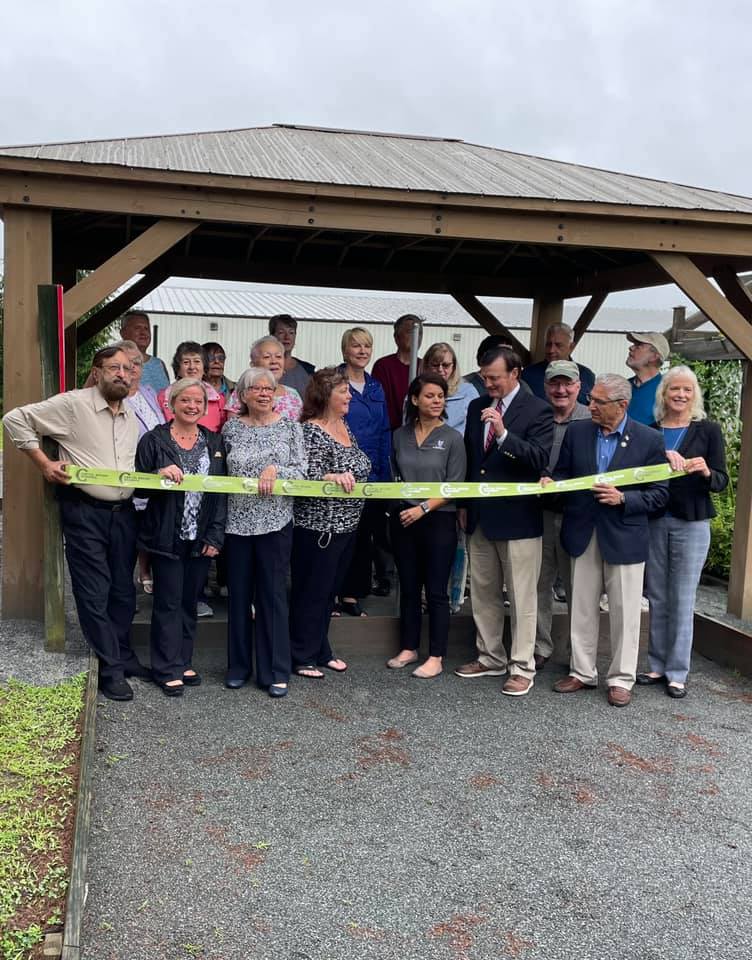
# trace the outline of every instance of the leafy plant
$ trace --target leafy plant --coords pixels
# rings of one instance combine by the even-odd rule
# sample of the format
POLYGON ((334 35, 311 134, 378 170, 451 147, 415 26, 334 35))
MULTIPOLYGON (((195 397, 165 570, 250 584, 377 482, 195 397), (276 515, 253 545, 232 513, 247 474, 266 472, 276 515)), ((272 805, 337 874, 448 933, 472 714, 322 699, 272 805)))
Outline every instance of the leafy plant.
POLYGON ((717 514, 711 522, 711 545, 705 567, 707 572, 725 579, 729 577, 735 520, 736 496, 741 450, 741 439, 742 425, 740 417, 740 408, 743 373, 742 362, 737 360, 713 361, 687 361, 680 357, 674 357, 671 365, 685 364, 693 370, 702 388, 707 416, 720 424, 724 439, 729 477, 729 485, 722 494, 712 494, 717 514))

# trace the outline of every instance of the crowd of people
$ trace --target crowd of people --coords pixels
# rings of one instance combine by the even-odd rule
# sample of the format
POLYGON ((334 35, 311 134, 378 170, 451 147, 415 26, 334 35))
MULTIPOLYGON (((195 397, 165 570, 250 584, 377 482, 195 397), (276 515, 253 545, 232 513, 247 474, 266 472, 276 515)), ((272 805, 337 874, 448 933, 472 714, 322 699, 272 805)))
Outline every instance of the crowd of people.
POLYGON ((634 376, 594 372, 572 360, 573 330, 559 322, 546 331, 545 360, 527 366, 503 334, 486 337, 477 351, 478 370, 463 376, 451 344, 437 341, 419 358, 411 355, 423 332, 421 317, 405 314, 394 323, 395 352, 372 363, 373 338, 365 327, 349 328, 341 338, 342 363, 318 370, 293 355, 298 322, 287 314, 271 318, 268 333, 250 346, 249 366, 234 383, 225 374, 226 353, 220 343, 184 341, 174 351, 171 382, 163 362, 147 353, 152 339, 148 315, 136 311, 123 318, 120 341, 97 352, 87 386, 8 412, 3 419, 10 438, 58 488, 66 553, 80 624, 100 663, 99 690, 113 700, 130 700, 132 677, 155 681, 169 698, 203 682, 193 662, 197 617, 211 614, 206 591, 210 564, 216 562, 217 591, 228 598, 227 687, 235 690, 254 680, 275 699, 287 695, 291 676, 312 680, 348 670, 329 642, 330 621, 337 616, 367 617, 362 601, 370 594, 388 596, 392 555, 400 585, 400 647, 386 667, 431 680, 444 671, 454 590, 463 596, 468 567, 477 656, 454 671, 459 678, 503 677, 502 694, 527 696, 553 652, 552 613, 556 591, 568 602, 569 673, 553 685, 562 695, 596 688, 601 607, 607 601, 611 655, 605 681, 611 706, 629 705, 634 684, 662 684, 673 699, 686 696, 691 654, 694 599, 710 540, 711 496, 728 484, 721 428, 706 418, 698 380, 685 365, 664 369, 670 345, 660 333, 631 334, 627 363, 634 376), (326 480, 348 494, 362 481, 540 483, 585 476, 595 478, 590 489, 564 494, 393 501, 273 495, 276 479, 326 480), (158 474, 165 480, 160 491, 70 484, 65 464, 158 474), (229 495, 170 489, 187 475, 258 477, 258 493, 229 495), (138 661, 128 639, 136 604, 136 581, 153 597, 149 668, 138 661), (603 473, 667 463, 683 477, 618 487, 602 481, 603 473), (650 609, 648 670, 638 673, 640 617, 645 595, 650 609), (59 459, 49 459, 41 447, 44 436, 58 442, 59 459), (428 617, 428 652, 420 663, 422 614, 428 617), (512 628, 509 652, 502 640, 507 614, 512 628))

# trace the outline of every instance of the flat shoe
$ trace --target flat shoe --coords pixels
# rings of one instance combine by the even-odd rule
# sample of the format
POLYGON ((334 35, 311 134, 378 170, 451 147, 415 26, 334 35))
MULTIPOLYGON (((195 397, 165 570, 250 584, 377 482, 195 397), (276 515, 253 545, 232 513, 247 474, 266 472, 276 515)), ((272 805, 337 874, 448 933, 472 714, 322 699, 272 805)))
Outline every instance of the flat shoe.
POLYGON ((419 658, 416 656, 408 660, 401 660, 397 657, 393 657, 387 661, 386 666, 391 669, 400 669, 417 662, 419 658))
POLYGON ((437 673, 430 673, 424 672, 422 667, 419 667, 412 671, 411 676, 420 679, 433 679, 439 677, 443 673, 443 669, 438 671, 437 673))
POLYGON ((202 677, 195 670, 192 674, 188 674, 184 673, 182 677, 184 685, 189 686, 196 686, 201 685, 202 681, 202 677))
POLYGON ((244 686, 248 681, 248 676, 239 676, 227 673, 225 680, 225 686, 230 689, 238 689, 244 686))
POLYGON ((354 617, 360 617, 364 618, 368 616, 358 601, 352 602, 348 602, 340 601, 339 605, 341 612, 354 617))
POLYGON ((171 697, 179 697, 184 695, 184 685, 182 682, 178 684, 168 684, 168 682, 160 682, 158 685, 166 696, 171 697))
POLYGON ((667 695, 674 699, 683 699, 687 694, 687 687, 680 687, 673 685, 669 684, 666 689, 667 695))
POLYGON ((268 689, 268 693, 271 698, 280 698, 285 697, 288 693, 288 686, 285 684, 271 684, 268 689))
POLYGON ((653 685, 662 683, 666 683, 666 678, 662 675, 658 677, 654 677, 647 673, 638 673, 636 676, 636 683, 640 685, 653 685))

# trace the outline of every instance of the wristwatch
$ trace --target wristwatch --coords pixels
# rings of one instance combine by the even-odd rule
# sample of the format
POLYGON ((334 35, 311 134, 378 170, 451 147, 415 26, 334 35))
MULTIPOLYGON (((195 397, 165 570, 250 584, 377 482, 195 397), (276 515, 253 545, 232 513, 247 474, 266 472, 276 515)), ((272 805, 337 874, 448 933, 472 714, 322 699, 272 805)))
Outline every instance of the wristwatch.
POLYGON ((428 501, 424 501, 419 504, 420 507, 424 514, 428 514, 430 511, 430 507, 428 501))

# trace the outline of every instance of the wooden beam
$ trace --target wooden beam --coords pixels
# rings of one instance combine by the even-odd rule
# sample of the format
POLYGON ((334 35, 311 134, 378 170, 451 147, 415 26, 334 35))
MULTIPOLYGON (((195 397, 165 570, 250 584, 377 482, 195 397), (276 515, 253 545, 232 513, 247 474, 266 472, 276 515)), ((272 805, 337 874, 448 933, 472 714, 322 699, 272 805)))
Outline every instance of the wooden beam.
POLYGON ((292 196, 284 193, 185 188, 180 190, 157 183, 130 184, 0 172, 0 204, 87 211, 98 211, 176 219, 263 224, 423 236, 435 235, 452 239, 478 239, 548 245, 746 256, 752 256, 752 215, 747 215, 743 224, 710 223, 640 217, 639 207, 631 214, 607 217, 494 207, 491 202, 481 207, 421 204, 404 191, 397 191, 393 202, 355 197, 350 199, 326 196, 292 196))
POLYGON ((534 299, 532 313, 530 340, 530 351, 532 362, 544 360, 546 331, 551 324, 561 322, 563 315, 563 298, 559 295, 554 295, 546 293, 538 293, 534 299))
MULTIPOLYGON (((199 191, 214 190, 277 193, 302 196, 306 198, 333 197, 384 202, 399 201, 409 191, 387 187, 369 187, 341 184, 304 182, 185 171, 132 168, 114 164, 90 164, 33 158, 0 156, 0 175, 14 173, 27 178, 47 174, 56 179, 74 183, 82 180, 156 185, 182 191, 192 187, 199 191)), ((660 221, 669 219, 684 222, 709 222, 752 226, 752 213, 724 210, 702 210, 695 208, 676 208, 642 204, 611 203, 543 198, 456 194, 425 190, 409 190, 412 202, 430 205, 494 208, 527 212, 549 212, 558 217, 564 214, 582 214, 603 217, 638 217, 660 221)), ((748 198, 740 197, 741 201, 748 205, 748 198)))
POLYGON ((668 275, 697 306, 735 345, 748 358, 752 358, 752 326, 738 311, 706 278, 690 259, 680 254, 670 253, 656 253, 652 256, 668 275))
POLYGON ((607 297, 607 292, 601 292, 593 294, 588 302, 584 307, 573 328, 574 336, 572 350, 576 347, 592 321, 597 314, 607 297))
POLYGON ((78 345, 82 345, 94 336, 103 330, 140 300, 170 277, 168 271, 159 266, 147 271, 143 277, 113 300, 108 302, 96 313, 89 317, 76 328, 76 339, 78 345))
POLYGON ((451 294, 457 303, 461 306, 490 334, 500 334, 507 338, 514 347, 520 354, 523 360, 523 365, 527 365, 530 355, 528 350, 508 328, 485 306, 474 295, 452 290, 451 294))
POLYGON ((385 271, 377 269, 311 265, 270 263, 255 260, 248 263, 212 258, 184 258, 172 255, 163 262, 171 277, 235 280, 243 282, 276 283, 294 285, 405 292, 452 293, 454 288, 471 289, 479 296, 506 296, 518 298, 531 298, 540 281, 521 278, 490 278, 482 275, 450 274, 442 275, 431 272, 401 271, 385 271))
POLYGON ((740 279, 732 266, 725 265, 715 269, 713 273, 714 278, 729 302, 748 322, 752 323, 752 296, 749 290, 740 279))
POLYGON ((198 221, 160 220, 111 257, 93 272, 80 281, 64 295, 65 321, 67 326, 76 323, 82 316, 95 307, 131 278, 141 272, 160 256, 199 226, 198 221))
MULTIPOLYGON (((43 560, 45 650, 64 653, 65 645, 64 563, 63 552, 63 538, 58 501, 53 484, 44 483, 43 560)), ((59 352, 60 339, 58 290, 62 293, 62 287, 57 285, 43 285, 38 288, 38 322, 42 376, 42 398, 50 398, 61 391, 59 352)), ((49 438, 45 438, 42 445, 45 452, 51 460, 59 459, 57 443, 49 438)), ((75 388, 74 382, 69 388, 75 388)))
POLYGON ((736 496, 735 519, 728 596, 728 612, 742 620, 752 620, 752 364, 747 360, 744 364, 744 374, 741 409, 742 428, 740 461, 736 496))
MULTIPOLYGON (((42 397, 37 291, 38 285, 51 283, 52 255, 51 215, 49 211, 29 209, 5 209, 4 374, 4 411, 38 400, 42 397)), ((43 554, 43 481, 40 473, 27 457, 6 440, 3 452, 4 485, 2 591, 2 618, 44 620, 42 560, 43 554)))

